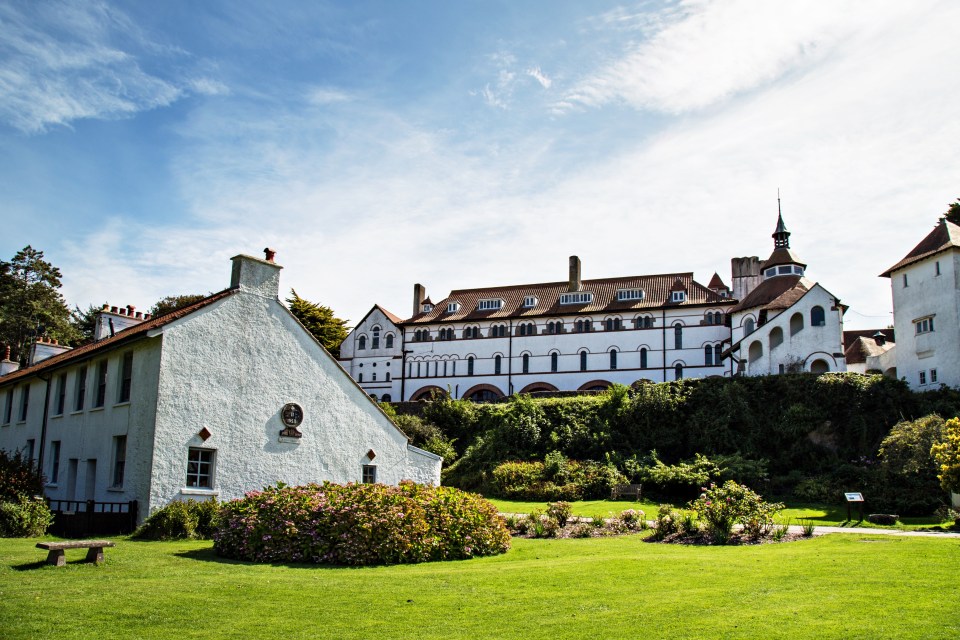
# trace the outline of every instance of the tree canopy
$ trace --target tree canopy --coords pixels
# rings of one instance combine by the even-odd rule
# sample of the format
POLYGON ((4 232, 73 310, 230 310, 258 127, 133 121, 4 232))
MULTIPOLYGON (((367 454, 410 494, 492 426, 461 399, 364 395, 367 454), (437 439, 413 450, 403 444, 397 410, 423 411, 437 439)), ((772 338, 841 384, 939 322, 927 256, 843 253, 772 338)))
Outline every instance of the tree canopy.
POLYGON ((156 302, 147 312, 153 316, 160 316, 190 305, 195 303, 203 299, 208 296, 200 294, 185 294, 183 295, 177 295, 167 296, 156 302))
POLYGON ((960 225, 960 199, 957 199, 957 201, 949 204, 947 212, 944 214, 947 220, 954 224, 960 225))
POLYGON ((347 325, 348 321, 337 318, 331 308, 317 303, 311 302, 300 297, 295 290, 291 289, 291 296, 286 301, 291 312, 324 347, 335 357, 339 357, 339 347, 348 334, 347 325))
POLYGON ((37 336, 44 336, 66 344, 76 343, 81 334, 71 322, 71 313, 63 297, 59 292, 61 285, 61 271, 45 260, 43 252, 35 249, 28 245, 16 254, 10 262, 0 261, 0 342, 11 347, 11 357, 23 364, 27 364, 29 343, 37 336))

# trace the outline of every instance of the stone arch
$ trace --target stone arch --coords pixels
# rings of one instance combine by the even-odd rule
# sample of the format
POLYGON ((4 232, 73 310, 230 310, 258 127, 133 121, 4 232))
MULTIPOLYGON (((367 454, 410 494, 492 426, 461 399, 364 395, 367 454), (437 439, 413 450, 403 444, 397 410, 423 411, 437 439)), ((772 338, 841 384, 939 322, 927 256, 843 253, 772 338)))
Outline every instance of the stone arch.
POLYGON ((497 387, 493 385, 484 383, 476 385, 470 388, 462 394, 462 398, 481 402, 499 399, 504 397, 503 392, 497 387))
POLYGON ((436 396, 447 396, 447 391, 436 385, 429 385, 419 389, 410 397, 410 401, 426 401, 431 399, 436 396))
POLYGON ((604 390, 608 389, 611 385, 610 381, 600 379, 596 380, 593 380, 582 385, 578 389, 578 391, 589 391, 604 390))
POLYGON ((810 365, 810 372, 815 374, 819 374, 826 373, 830 371, 829 364, 823 358, 819 358, 812 361, 810 365))
POLYGON ((755 340, 750 344, 748 352, 748 362, 752 364, 760 359, 763 355, 763 345, 759 340, 755 340))
POLYGON ((771 351, 782 344, 784 340, 784 335, 783 331, 781 327, 774 327, 769 334, 769 348, 771 351))
POLYGON ((558 391, 558 388, 546 382, 535 382, 527 385, 518 392, 522 394, 525 393, 544 392, 542 391, 553 392, 558 391))

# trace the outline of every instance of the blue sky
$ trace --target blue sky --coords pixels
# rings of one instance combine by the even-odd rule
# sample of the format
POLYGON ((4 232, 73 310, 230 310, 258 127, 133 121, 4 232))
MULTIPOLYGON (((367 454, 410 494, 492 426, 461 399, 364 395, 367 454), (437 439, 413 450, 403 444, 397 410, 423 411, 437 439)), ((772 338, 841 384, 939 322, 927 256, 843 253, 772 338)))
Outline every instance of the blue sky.
POLYGON ((889 282, 876 276, 915 246, 959 193, 957 151, 960 145, 960 47, 952 28, 960 22, 960 4, 953 2, 698 0, 675 2, 179 2, 76 2, 0 0, 0 208, 4 221, 0 255, 7 259, 28 243, 42 250, 64 273, 64 293, 71 304, 133 304, 144 310, 163 295, 220 290, 229 280, 229 256, 275 246, 283 284, 357 322, 376 301, 401 316, 409 315, 414 282, 422 282, 435 300, 456 288, 564 280, 569 254, 581 256, 585 278, 688 271, 705 284, 715 270, 729 283, 730 257, 770 254, 779 188, 794 250, 809 264, 808 274, 849 305, 847 328, 883 327, 891 321, 889 282))

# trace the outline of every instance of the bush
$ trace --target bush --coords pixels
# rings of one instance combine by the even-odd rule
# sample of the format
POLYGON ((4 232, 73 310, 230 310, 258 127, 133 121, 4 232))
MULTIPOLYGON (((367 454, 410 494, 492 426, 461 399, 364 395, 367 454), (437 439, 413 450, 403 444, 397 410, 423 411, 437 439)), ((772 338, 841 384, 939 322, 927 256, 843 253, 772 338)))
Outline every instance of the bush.
POLYGON ((38 537, 44 535, 53 520, 53 515, 44 499, 37 497, 29 497, 21 495, 14 501, 8 501, 0 502, 0 537, 8 538, 17 537, 38 537))
MULTIPOLYGON (((562 484, 549 477, 547 464, 536 461, 529 462, 505 462, 494 468, 491 479, 487 487, 489 494, 500 498, 537 501, 572 501, 607 497, 610 493, 611 487, 624 482, 624 476, 612 465, 591 461, 563 461, 563 473, 552 477, 558 480, 562 479, 566 483, 562 484)), ((556 471, 558 458, 554 457, 550 460, 552 468, 556 471)))
POLYGON ((660 504, 658 510, 653 538, 656 540, 662 540, 671 535, 679 531, 681 517, 671 504, 660 504))
POLYGON ((555 502, 548 505, 547 513, 548 517, 556 520, 560 527, 565 526, 571 515, 572 508, 570 503, 561 501, 559 502, 555 502))
POLYGON ((212 539, 219 525, 221 504, 214 499, 206 501, 195 501, 191 499, 185 502, 175 501, 153 512, 138 528, 132 536, 137 539, 150 540, 199 539, 212 539))
POLYGON ((30 497, 43 494, 45 481, 43 475, 37 470, 30 459, 20 451, 11 452, 0 450, 0 502, 11 503, 19 503, 20 497, 30 497))
POLYGON ((725 544, 730 538, 735 524, 743 525, 745 534, 753 538, 758 538, 765 534, 773 523, 773 515, 785 507, 779 503, 767 503, 756 493, 750 489, 731 480, 720 486, 713 484, 696 500, 690 503, 690 507, 704 523, 708 532, 716 543, 725 544))
POLYGON ((933 446, 931 452, 939 466, 938 477, 944 490, 955 492, 960 492, 960 419, 952 418, 944 424, 943 442, 933 446))
POLYGON ((225 503, 221 523, 214 538, 214 548, 220 556, 259 562, 303 562, 342 565, 390 564, 459 559, 503 553, 509 546, 510 535, 495 506, 479 496, 448 487, 433 487, 404 482, 397 486, 374 484, 354 484, 340 485, 327 482, 297 487, 280 485, 249 493, 245 498, 225 503))
POLYGON ((647 525, 645 517, 645 513, 641 510, 628 509, 621 512, 619 516, 619 519, 627 530, 633 531, 645 529, 647 525))

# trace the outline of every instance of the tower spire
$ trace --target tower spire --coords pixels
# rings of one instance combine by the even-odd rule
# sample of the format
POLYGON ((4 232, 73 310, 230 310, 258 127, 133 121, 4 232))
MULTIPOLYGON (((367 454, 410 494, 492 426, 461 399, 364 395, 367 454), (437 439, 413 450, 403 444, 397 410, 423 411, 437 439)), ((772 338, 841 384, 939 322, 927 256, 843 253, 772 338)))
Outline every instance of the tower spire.
POLYGON ((778 221, 776 229, 772 236, 775 242, 775 248, 789 248, 789 239, 790 233, 787 229, 783 220, 782 214, 780 194, 778 188, 778 221))

